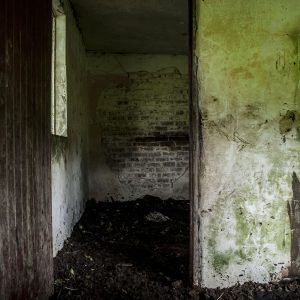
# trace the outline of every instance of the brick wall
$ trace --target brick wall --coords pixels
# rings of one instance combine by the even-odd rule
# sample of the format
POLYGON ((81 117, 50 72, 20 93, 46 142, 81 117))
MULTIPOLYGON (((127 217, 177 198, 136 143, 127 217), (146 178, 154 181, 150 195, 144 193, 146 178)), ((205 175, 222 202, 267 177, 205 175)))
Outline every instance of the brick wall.
MULTIPOLYGON (((162 68, 158 65, 155 72, 143 71, 129 72, 115 80, 111 80, 108 86, 104 84, 97 96, 97 100, 92 110, 93 117, 91 123, 93 134, 91 138, 99 140, 100 152, 93 150, 91 156, 93 168, 97 168, 96 156, 102 156, 101 163, 97 166, 101 169, 102 162, 107 166, 103 169, 114 174, 115 178, 109 188, 103 188, 101 182, 102 175, 97 181, 97 174, 93 181, 91 195, 100 200, 130 200, 148 194, 159 196, 163 198, 173 197, 179 199, 188 198, 189 133, 188 114, 188 75, 183 73, 175 66, 169 66, 162 68), (98 191, 95 194, 95 186, 98 191)), ((93 90, 97 89, 95 84, 93 90)))

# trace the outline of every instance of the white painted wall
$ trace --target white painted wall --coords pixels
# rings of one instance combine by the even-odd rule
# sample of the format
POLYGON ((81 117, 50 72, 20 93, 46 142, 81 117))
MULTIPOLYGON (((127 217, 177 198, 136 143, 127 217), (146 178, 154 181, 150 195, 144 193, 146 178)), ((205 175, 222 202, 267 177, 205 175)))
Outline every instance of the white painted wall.
POLYGON ((87 103, 86 99, 87 95, 86 82, 86 58, 84 46, 68 1, 64 1, 64 9, 66 16, 66 48, 67 80, 67 106, 68 112, 67 137, 52 136, 52 206, 53 216, 52 220, 53 224, 53 251, 54 256, 63 246, 65 239, 69 237, 75 224, 77 223, 83 212, 85 207, 85 203, 88 198, 87 151, 87 103))

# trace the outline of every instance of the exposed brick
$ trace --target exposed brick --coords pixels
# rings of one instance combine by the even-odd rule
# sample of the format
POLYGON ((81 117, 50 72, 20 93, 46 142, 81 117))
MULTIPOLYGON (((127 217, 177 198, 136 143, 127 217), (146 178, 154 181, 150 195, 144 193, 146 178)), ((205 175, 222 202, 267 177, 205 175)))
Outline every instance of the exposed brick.
POLYGON ((163 166, 168 167, 175 167, 176 164, 173 162, 165 162, 164 161, 163 166))
POLYGON ((187 166, 186 162, 177 162, 176 165, 176 167, 186 167, 187 166))
POLYGON ((160 162, 165 162, 169 161, 168 157, 157 157, 155 160, 155 161, 160 162))
POLYGON ((157 182, 160 183, 166 183, 170 181, 169 179, 164 178, 161 178, 157 179, 157 182))
POLYGON ((155 73, 139 72, 129 74, 128 86, 117 85, 103 90, 97 108, 96 117, 94 126, 99 129, 101 141, 104 149, 106 163, 115 173, 122 172, 122 183, 129 185, 136 190, 141 189, 145 193, 151 194, 152 190, 171 188, 176 179, 184 173, 189 164, 189 129, 188 76, 175 73, 155 73))

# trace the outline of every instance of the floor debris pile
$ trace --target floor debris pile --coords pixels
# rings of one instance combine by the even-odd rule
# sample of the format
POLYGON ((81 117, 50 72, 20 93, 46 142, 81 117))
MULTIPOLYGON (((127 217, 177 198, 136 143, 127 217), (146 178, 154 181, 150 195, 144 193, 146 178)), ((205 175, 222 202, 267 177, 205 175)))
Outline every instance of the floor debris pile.
POLYGON ((120 300, 125 299, 211 299, 219 300, 244 299, 300 299, 300 283, 296 281, 290 282, 263 285, 254 283, 248 283, 225 289, 192 289, 188 287, 189 229, 189 202, 170 200, 164 201, 154 197, 147 196, 142 199, 131 202, 125 202, 97 203, 89 201, 85 212, 79 223, 75 227, 72 235, 65 244, 54 260, 55 284, 55 293, 52 299, 95 299, 120 300))

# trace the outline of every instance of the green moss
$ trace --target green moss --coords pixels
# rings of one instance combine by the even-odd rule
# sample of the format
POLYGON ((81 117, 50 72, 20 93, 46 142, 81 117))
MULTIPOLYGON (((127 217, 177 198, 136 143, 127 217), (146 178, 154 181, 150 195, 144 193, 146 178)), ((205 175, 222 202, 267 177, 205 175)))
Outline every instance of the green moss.
MULTIPOLYGON (((287 203, 284 201, 276 201, 272 203, 271 211, 272 209, 272 217, 274 217, 274 219, 270 219, 269 222, 268 230, 269 232, 271 227, 273 231, 274 241, 279 251, 284 252, 285 252, 289 251, 290 247, 291 240, 290 239, 290 226, 288 213, 287 208, 287 203)), ((268 234, 267 231, 266 234, 268 234)))
POLYGON ((227 253, 215 252, 213 256, 213 260, 212 263, 213 267, 217 273, 222 271, 228 266, 231 259, 231 257, 230 253, 226 252, 227 253))
MULTIPOLYGON (((261 207, 261 200, 253 192, 244 188, 236 196, 232 195, 231 199, 221 197, 213 209, 214 216, 211 220, 209 230, 208 248, 210 253, 212 266, 216 272, 220 272, 226 270, 230 263, 234 263, 241 264, 247 261, 251 261, 257 253, 263 253, 265 245, 274 244, 280 252, 284 253, 289 252, 290 243, 289 224, 286 202, 281 200, 275 201, 266 206, 264 211, 257 211, 257 214, 254 214, 247 208, 252 207, 261 207), (222 239, 221 235, 230 234, 230 239, 234 239, 236 245, 235 249, 230 249, 222 252, 222 245, 218 245, 218 241, 222 239), (235 220, 229 224, 235 224, 234 228, 230 227, 226 217, 231 215, 235 220), (244 195, 240 198, 238 195, 244 195), (232 214, 229 213, 231 209, 232 214)), ((271 251, 266 246, 266 252, 271 251)))
POLYGON ((243 249, 240 249, 234 252, 235 256, 239 257, 242 261, 248 260, 247 259, 248 257, 246 253, 243 249))
POLYGON ((250 225, 247 217, 245 213, 245 212, 241 206, 235 208, 235 216, 236 222, 237 238, 237 244, 242 246, 243 245, 244 245, 250 234, 251 228, 250 230, 250 225))

